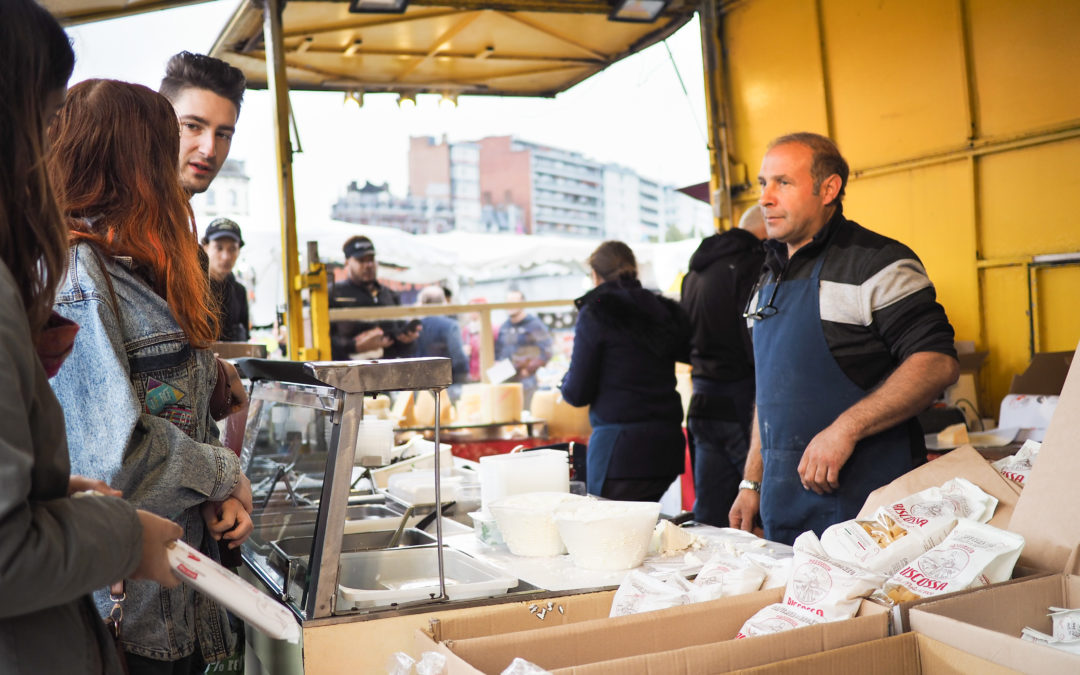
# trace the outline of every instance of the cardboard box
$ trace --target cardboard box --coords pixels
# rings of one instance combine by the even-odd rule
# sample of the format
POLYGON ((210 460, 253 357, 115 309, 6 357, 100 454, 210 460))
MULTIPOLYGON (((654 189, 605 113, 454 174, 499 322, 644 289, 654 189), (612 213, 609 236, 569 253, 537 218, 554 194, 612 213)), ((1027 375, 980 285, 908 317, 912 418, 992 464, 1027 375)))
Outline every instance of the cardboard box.
POLYGON ((521 657, 559 675, 621 675, 666 673, 711 673, 759 665, 779 659, 792 658, 887 636, 888 609, 864 600, 855 619, 816 625, 776 634, 743 640, 733 639, 741 625, 762 607, 781 601, 785 590, 779 588, 641 614, 592 620, 544 629, 447 640, 437 645, 426 632, 417 632, 418 651, 436 650, 447 656, 449 675, 476 675, 480 673, 501 673, 515 657, 521 657))
POLYGON ((1042 431, 1047 428, 1059 401, 1058 396, 1062 389, 1074 356, 1072 352, 1050 352, 1035 354, 1024 373, 1014 376, 1008 393, 1001 401, 999 412, 999 427, 1004 428, 1033 429, 1034 432, 1021 431, 1021 439, 1043 440, 1042 431))
POLYGON ((1041 630, 1050 627, 1045 615, 1049 606, 1080 607, 1080 583, 1074 575, 1080 566, 1078 551, 1080 544, 1080 501, 1075 496, 1076 478, 1080 473, 1080 453, 1077 440, 1080 423, 1080 368, 1070 368, 1060 399, 1036 462, 1015 507, 1008 529, 1024 536, 1025 546, 1019 565, 1056 574, 973 590, 961 595, 922 602, 910 612, 911 628, 962 649, 975 650, 989 660, 1028 672, 1080 672, 1080 657, 1020 640, 1020 631, 1026 624, 1041 630))
POLYGON ((1053 648, 1020 640, 1021 630, 1027 626, 1051 634, 1051 622, 1046 613, 1049 606, 1080 608, 1080 577, 1069 575, 1052 575, 1038 578, 1018 580, 955 597, 923 603, 910 613, 912 629, 965 651, 977 653, 987 660, 1028 673, 1080 673, 1080 655, 1070 654, 1053 648))
POLYGON ((978 392, 979 373, 988 355, 988 351, 974 352, 974 343, 961 343, 956 343, 960 371, 957 382, 946 389, 944 393, 944 398, 947 404, 961 411, 969 428, 973 428, 978 421, 983 408, 980 402, 978 392))
POLYGON ((894 503, 910 495, 932 487, 939 486, 953 478, 961 477, 967 479, 985 492, 998 499, 998 505, 990 524, 1004 529, 1010 521, 1022 487, 1003 476, 970 445, 965 445, 919 467, 871 493, 857 516, 858 519, 870 519, 878 508, 894 503))
POLYGON ((503 634, 559 626, 608 617, 615 591, 610 590, 598 592, 552 598, 547 600, 535 600, 494 605, 491 611, 476 615, 437 618, 430 621, 427 632, 430 639, 436 642, 503 634))
POLYGON ((816 675, 829 672, 834 675, 925 675, 1005 675, 1018 672, 919 634, 909 634, 876 640, 800 658, 782 661, 760 667, 737 671, 741 675, 816 675))

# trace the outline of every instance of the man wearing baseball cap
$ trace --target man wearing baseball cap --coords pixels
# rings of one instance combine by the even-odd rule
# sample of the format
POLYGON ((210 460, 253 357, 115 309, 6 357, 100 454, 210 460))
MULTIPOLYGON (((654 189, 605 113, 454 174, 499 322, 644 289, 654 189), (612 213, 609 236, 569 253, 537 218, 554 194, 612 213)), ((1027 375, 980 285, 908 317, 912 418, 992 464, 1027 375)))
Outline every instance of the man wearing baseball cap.
POLYGON ((244 244, 239 225, 228 218, 217 218, 209 224, 201 241, 202 246, 208 257, 211 292, 217 303, 220 329, 218 339, 227 342, 243 342, 249 340, 250 328, 247 294, 246 288, 238 282, 232 272, 237 260, 240 249, 244 244))
MULTIPOLYGON (((421 330, 419 321, 408 322, 393 320, 375 322, 355 321, 337 321, 331 324, 331 336, 332 356, 333 360, 349 360, 358 354, 367 357, 400 358, 414 355, 414 344, 421 330)), ((369 238, 362 236, 353 236, 344 243, 346 278, 333 284, 330 290, 329 307, 334 308, 345 308, 401 305, 398 294, 377 281, 377 268, 374 245, 369 238)))

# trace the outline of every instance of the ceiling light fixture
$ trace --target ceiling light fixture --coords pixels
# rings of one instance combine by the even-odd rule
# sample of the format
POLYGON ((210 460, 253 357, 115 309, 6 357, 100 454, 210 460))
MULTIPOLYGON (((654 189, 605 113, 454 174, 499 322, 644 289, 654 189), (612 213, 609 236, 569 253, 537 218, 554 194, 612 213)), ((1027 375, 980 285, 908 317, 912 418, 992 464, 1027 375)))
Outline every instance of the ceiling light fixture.
POLYGON ((408 4, 408 0, 350 0, 348 12, 353 13, 404 13, 408 4))
POLYGON ((415 107, 417 104, 416 97, 416 93, 400 93, 397 100, 398 108, 415 107))
POLYGON ((667 7, 671 0, 616 0, 614 8, 607 18, 612 21, 643 23, 653 23, 667 7))
POLYGON ((449 107, 456 108, 458 105, 458 92, 444 91, 439 102, 440 107, 449 107))
POLYGON ((347 90, 345 93, 345 97, 344 104, 347 105, 351 102, 355 103, 358 108, 363 107, 363 100, 364 92, 361 90, 347 90))

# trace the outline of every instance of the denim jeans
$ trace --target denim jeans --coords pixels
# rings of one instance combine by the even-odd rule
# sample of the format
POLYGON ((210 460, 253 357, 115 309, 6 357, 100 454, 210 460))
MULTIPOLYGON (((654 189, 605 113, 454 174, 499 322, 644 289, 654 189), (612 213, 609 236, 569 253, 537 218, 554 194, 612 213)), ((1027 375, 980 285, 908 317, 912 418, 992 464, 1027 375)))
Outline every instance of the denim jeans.
POLYGON ((748 429, 740 422, 694 417, 690 417, 687 423, 694 447, 694 481, 696 497, 694 508, 695 521, 719 527, 727 527, 729 511, 738 492, 738 485, 742 478, 749 445, 748 429))

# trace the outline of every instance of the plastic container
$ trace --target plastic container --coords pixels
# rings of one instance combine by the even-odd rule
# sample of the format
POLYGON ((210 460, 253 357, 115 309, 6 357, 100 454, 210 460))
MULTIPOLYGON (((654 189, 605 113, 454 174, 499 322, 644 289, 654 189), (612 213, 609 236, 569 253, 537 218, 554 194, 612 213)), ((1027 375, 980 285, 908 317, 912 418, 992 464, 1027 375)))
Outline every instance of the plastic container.
POLYGON ((487 512, 481 511, 475 511, 468 514, 473 522, 474 534, 479 541, 490 546, 498 546, 505 543, 498 528, 498 526, 494 516, 487 512))
MULTIPOLYGON (((392 495, 410 504, 433 504, 435 499, 434 470, 419 470, 394 474, 389 477, 387 491, 392 495)), ((463 484, 464 480, 462 476, 453 474, 443 471, 440 484, 441 491, 440 496, 443 503, 456 500, 458 490, 463 484)))
POLYGON ((542 557, 564 554, 566 550, 553 518, 556 508, 569 501, 580 501, 586 498, 563 492, 535 492, 508 496, 491 503, 489 508, 497 523, 499 531, 512 554, 528 557, 542 557))
POLYGON ((479 468, 481 491, 481 510, 490 510, 490 505, 495 501, 507 496, 535 492, 569 492, 569 456, 565 451, 548 449, 480 457, 479 468))
POLYGON ((554 512, 553 519, 574 564, 584 569, 601 570, 623 570, 638 567, 645 558, 660 509, 659 502, 632 502, 586 499, 558 505, 554 512))
POLYGON ((363 418, 358 424, 354 456, 354 464, 368 466, 384 466, 390 463, 394 446, 394 431, 393 422, 387 419, 363 418))
MULTIPOLYGON (((436 547, 420 547, 341 554, 337 609, 382 607, 404 602, 428 599, 439 593, 437 551, 436 547)), ((479 598, 500 594, 517 585, 517 578, 455 550, 443 547, 447 596, 452 600, 479 598)))

